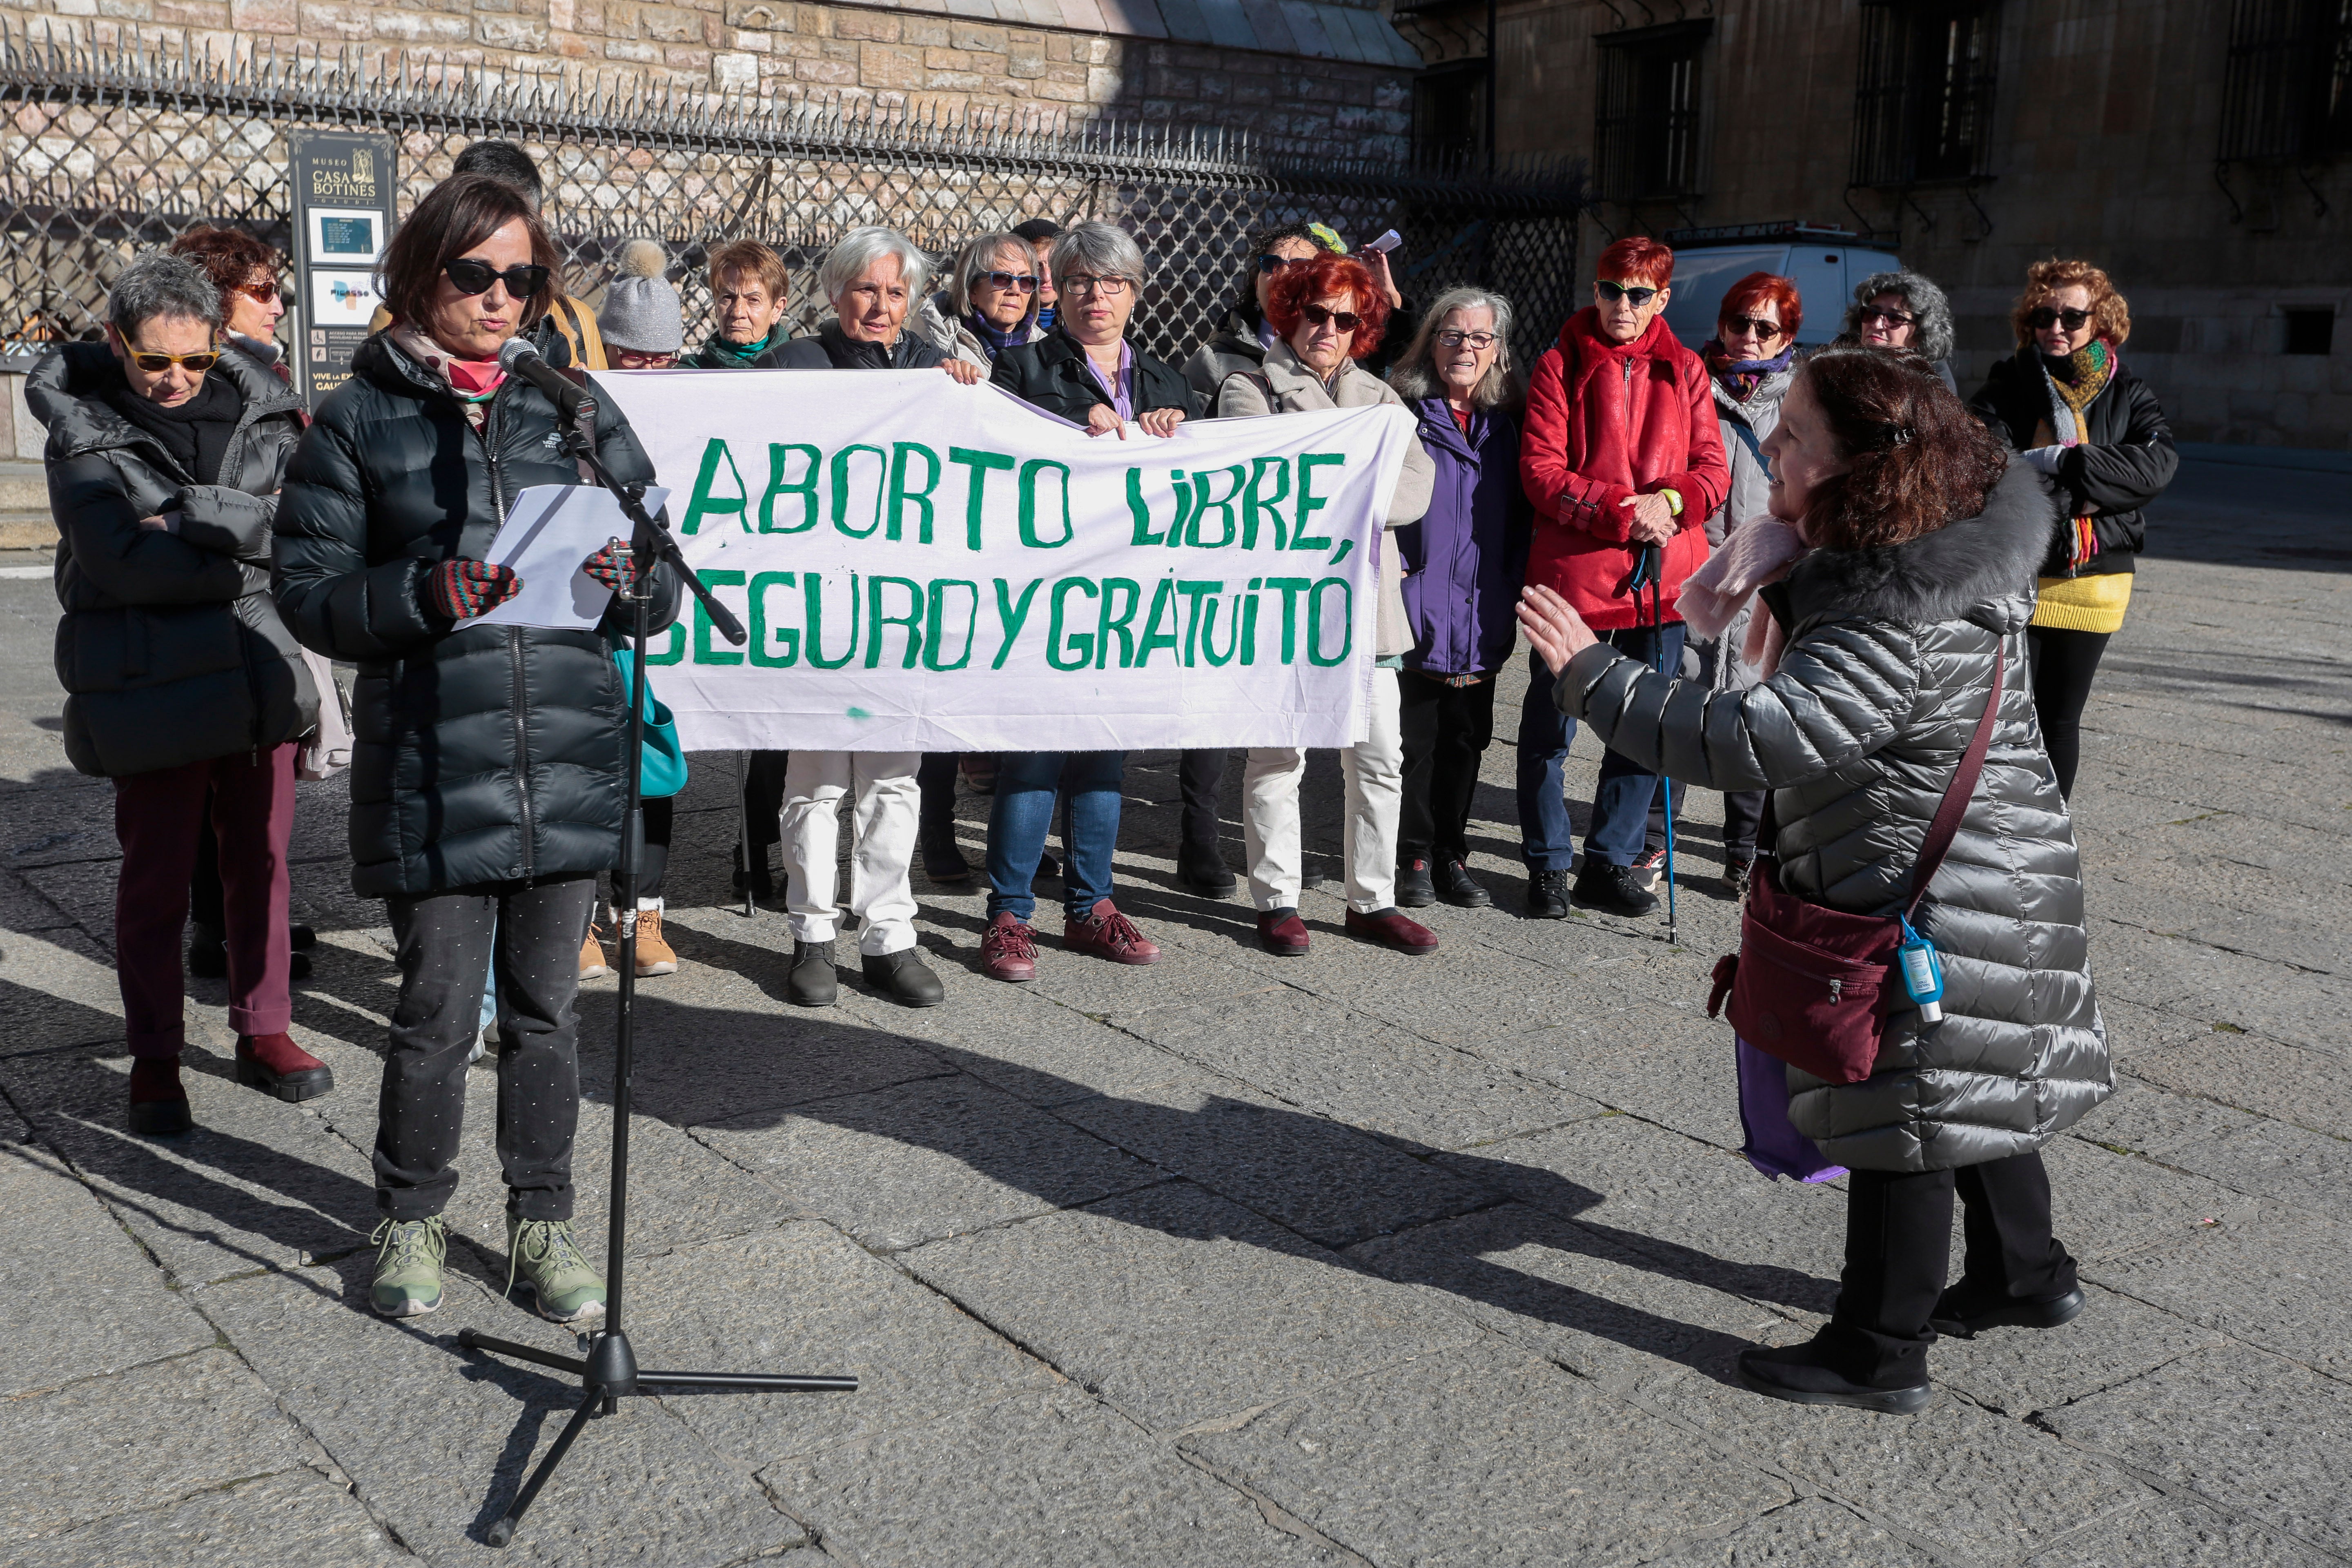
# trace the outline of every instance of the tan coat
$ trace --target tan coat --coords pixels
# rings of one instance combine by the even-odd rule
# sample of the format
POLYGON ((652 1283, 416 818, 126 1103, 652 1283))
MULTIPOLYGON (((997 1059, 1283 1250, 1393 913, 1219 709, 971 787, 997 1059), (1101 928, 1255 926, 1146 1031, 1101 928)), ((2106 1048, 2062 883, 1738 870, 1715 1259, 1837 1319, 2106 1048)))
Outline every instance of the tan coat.
MULTIPOLYGON (((1297 357, 1287 342, 1278 342, 1268 352, 1261 370, 1228 374, 1219 389, 1214 416, 1222 418, 1254 416, 1276 413, 1358 407, 1386 404, 1405 409, 1398 394, 1354 360, 1348 363, 1328 389, 1297 357)), ((1376 655, 1384 658, 1406 654, 1415 644, 1402 596, 1402 552, 1390 541, 1378 544, 1380 584, 1376 655)), ((1383 528, 1390 531, 1420 521, 1430 505, 1435 466, 1416 435, 1410 442, 1383 528)))

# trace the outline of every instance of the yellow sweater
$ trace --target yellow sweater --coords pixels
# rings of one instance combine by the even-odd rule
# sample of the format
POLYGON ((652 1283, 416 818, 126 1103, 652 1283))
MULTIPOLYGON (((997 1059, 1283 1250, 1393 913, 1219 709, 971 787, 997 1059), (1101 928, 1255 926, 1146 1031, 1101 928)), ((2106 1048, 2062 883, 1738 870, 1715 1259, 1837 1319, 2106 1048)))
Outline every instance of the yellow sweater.
POLYGON ((2114 573, 2071 578, 2040 578, 2040 594, 2031 625, 2043 627, 2113 634, 2122 626, 2132 590, 2134 573, 2114 573))

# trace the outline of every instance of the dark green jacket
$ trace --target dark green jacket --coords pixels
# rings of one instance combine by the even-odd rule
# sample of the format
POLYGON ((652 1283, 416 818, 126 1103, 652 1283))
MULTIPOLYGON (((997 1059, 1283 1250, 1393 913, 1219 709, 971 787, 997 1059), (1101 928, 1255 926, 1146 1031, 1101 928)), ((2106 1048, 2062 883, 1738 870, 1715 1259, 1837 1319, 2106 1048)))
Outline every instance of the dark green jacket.
MULTIPOLYGON (((354 889, 363 896, 410 897, 499 882, 591 875, 614 865, 624 809, 624 690, 604 632, 476 625, 461 629, 426 605, 425 579, 444 560, 486 557, 501 520, 525 487, 582 483, 577 463, 561 454, 554 407, 540 392, 511 377, 490 403, 487 427, 478 434, 446 389, 379 333, 357 352, 352 378, 325 400, 295 455, 275 524, 278 602, 304 646, 357 665, 350 829, 354 889)), ((624 481, 650 481, 653 468, 615 405, 599 402, 595 435, 601 459, 624 481)), ((656 627, 675 619, 678 584, 666 568, 656 574, 656 627)))
POLYGON ((300 430, 299 401, 274 374, 242 354, 227 354, 209 374, 228 378, 244 405, 215 485, 196 484, 158 441, 111 409, 100 395, 123 382, 118 363, 103 344, 69 344, 47 352, 26 380, 26 404, 49 432, 45 459, 58 541, 54 580, 64 615, 58 630, 55 667, 66 691, 64 741, 69 761, 83 773, 120 777, 273 746, 305 735, 315 725, 319 695, 269 593, 270 528, 277 491, 300 430), (177 532, 141 528, 139 519, 177 510, 183 521, 177 532))

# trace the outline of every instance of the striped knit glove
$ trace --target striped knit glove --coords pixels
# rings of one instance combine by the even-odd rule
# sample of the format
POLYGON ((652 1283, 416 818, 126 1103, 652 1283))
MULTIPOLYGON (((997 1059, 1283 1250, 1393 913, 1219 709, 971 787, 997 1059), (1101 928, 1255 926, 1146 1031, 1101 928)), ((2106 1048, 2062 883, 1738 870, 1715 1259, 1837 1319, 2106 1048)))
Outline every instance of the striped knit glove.
POLYGON ((582 570, 598 584, 617 594, 628 594, 634 585, 634 556, 624 552, 616 540, 590 556, 583 563, 582 570))
POLYGON ((445 562, 432 570, 425 580, 424 596, 427 609, 452 620, 478 616, 513 595, 522 586, 520 577, 508 566, 468 559, 457 559, 445 562))

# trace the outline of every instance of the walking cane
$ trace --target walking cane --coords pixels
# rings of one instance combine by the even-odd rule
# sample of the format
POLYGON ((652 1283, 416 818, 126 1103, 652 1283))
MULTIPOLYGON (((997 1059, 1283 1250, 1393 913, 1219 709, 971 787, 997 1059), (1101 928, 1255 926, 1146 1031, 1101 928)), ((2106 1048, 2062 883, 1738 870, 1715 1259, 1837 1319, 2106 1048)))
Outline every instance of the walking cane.
MULTIPOLYGON (((1663 547, 1652 543, 1641 549, 1630 582, 1638 622, 1641 589, 1646 585, 1650 593, 1654 643, 1654 668, 1663 676, 1669 674, 1663 636, 1662 598, 1663 547)), ((1675 874, 1675 807, 1672 778, 1663 771, 1663 756, 1660 786, 1664 792, 1664 870, 1670 944, 1678 944, 1675 874)))
POLYGON ((752 763, 753 752, 746 751, 739 753, 738 786, 740 864, 743 874, 744 917, 752 919, 755 914, 752 863, 754 855, 758 853, 764 867, 764 852, 755 850, 751 840, 749 796, 750 772, 752 763))

